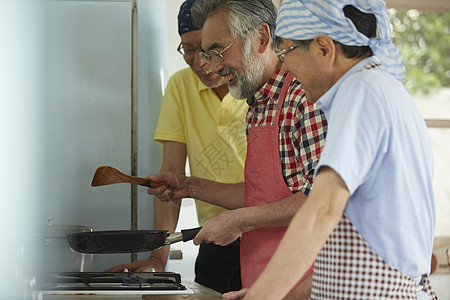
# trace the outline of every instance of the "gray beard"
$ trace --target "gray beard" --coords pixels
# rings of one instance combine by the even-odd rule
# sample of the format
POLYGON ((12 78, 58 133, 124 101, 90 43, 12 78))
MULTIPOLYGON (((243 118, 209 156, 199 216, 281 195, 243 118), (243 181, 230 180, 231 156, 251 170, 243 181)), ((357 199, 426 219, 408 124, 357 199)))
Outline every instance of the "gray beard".
POLYGON ((245 70, 243 74, 239 74, 236 70, 232 69, 229 71, 236 76, 238 80, 236 84, 232 86, 229 85, 229 91, 232 96, 237 99, 250 99, 259 88, 259 84, 261 79, 263 75, 264 68, 263 64, 259 61, 254 54, 250 51, 248 54, 244 53, 243 65, 246 66, 245 70))

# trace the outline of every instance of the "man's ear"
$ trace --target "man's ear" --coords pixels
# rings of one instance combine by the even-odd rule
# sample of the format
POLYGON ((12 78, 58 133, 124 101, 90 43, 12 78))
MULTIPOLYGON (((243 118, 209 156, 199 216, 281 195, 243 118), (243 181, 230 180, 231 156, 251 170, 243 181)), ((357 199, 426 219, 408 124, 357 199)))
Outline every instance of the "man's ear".
POLYGON ((316 53, 319 57, 320 55, 321 60, 329 61, 330 62, 334 61, 336 54, 336 45, 334 41, 329 37, 325 35, 321 34, 317 35, 314 39, 314 43, 316 47, 317 52, 316 53))
POLYGON ((269 25, 266 23, 261 23, 259 28, 257 31, 257 42, 256 46, 258 47, 258 52, 260 53, 264 53, 271 45, 271 37, 269 25))

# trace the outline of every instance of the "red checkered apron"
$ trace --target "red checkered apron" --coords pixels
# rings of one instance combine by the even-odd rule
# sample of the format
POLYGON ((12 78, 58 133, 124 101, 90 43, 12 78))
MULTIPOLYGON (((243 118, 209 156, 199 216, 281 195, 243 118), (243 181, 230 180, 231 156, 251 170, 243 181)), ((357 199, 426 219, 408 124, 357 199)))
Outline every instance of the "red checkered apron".
POLYGON ((432 289, 427 275, 422 276, 422 280, 419 285, 411 278, 390 266, 380 258, 364 240, 348 218, 344 215, 339 223, 328 239, 315 260, 313 278, 311 299, 407 299, 416 300, 418 291, 424 290, 432 300, 438 299, 432 289))
MULTIPOLYGON (((283 180, 279 150, 280 113, 286 96, 287 91, 293 78, 290 73, 286 78, 284 83, 278 100, 276 113, 273 125, 259 126, 250 127, 248 138, 247 153, 245 167, 246 207, 261 205, 285 198, 293 194, 283 180)), ((286 226, 279 228, 262 228, 246 232, 242 236, 240 248, 240 256, 242 287, 250 287, 262 272, 274 253, 286 230, 286 226)), ((312 272, 312 266, 300 281, 312 272)))

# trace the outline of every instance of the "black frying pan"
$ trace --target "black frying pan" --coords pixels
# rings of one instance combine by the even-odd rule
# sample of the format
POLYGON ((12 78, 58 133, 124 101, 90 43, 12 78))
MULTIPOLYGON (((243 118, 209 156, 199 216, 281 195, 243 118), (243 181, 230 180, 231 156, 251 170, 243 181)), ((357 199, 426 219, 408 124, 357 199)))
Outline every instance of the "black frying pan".
POLYGON ((164 246, 181 241, 185 242, 194 239, 197 234, 201 229, 201 227, 189 229, 174 233, 169 234, 166 230, 124 230, 114 231, 82 232, 67 235, 68 241, 71 247, 75 250, 82 253, 128 253, 152 251, 164 246))

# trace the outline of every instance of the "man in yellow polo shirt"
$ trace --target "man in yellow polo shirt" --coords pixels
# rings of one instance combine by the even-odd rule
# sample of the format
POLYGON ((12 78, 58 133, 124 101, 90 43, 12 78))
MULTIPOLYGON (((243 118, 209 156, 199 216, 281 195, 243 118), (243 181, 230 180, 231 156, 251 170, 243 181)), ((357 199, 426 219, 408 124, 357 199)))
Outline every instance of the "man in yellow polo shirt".
MULTIPOLYGON (((237 100, 228 94, 228 87, 225 79, 213 73, 210 66, 200 59, 201 31, 193 26, 190 11, 191 6, 195 0, 188 0, 182 4, 178 17, 178 29, 181 39, 178 49, 190 67, 179 71, 170 78, 164 96, 159 119, 154 139, 163 143, 163 159, 161 172, 173 172, 181 174, 185 172, 186 157, 188 157, 191 175, 209 180, 226 183, 238 183, 244 181, 244 166, 246 151, 245 117, 248 107, 247 102, 237 100)), ((194 281, 223 293, 232 290, 239 290, 241 286, 239 249, 239 241, 225 247, 205 243, 200 246, 195 268, 196 277, 194 281)), ((181 202, 173 203, 162 202, 155 197, 154 204, 154 229, 174 231, 177 224, 181 202)), ((152 267, 157 271, 163 271, 168 257, 169 247, 165 247, 153 252, 149 259, 113 267, 107 271, 121 271, 126 268, 131 271, 140 272, 152 267)), ((199 225, 214 214, 225 209, 200 201, 196 201, 199 225)))

